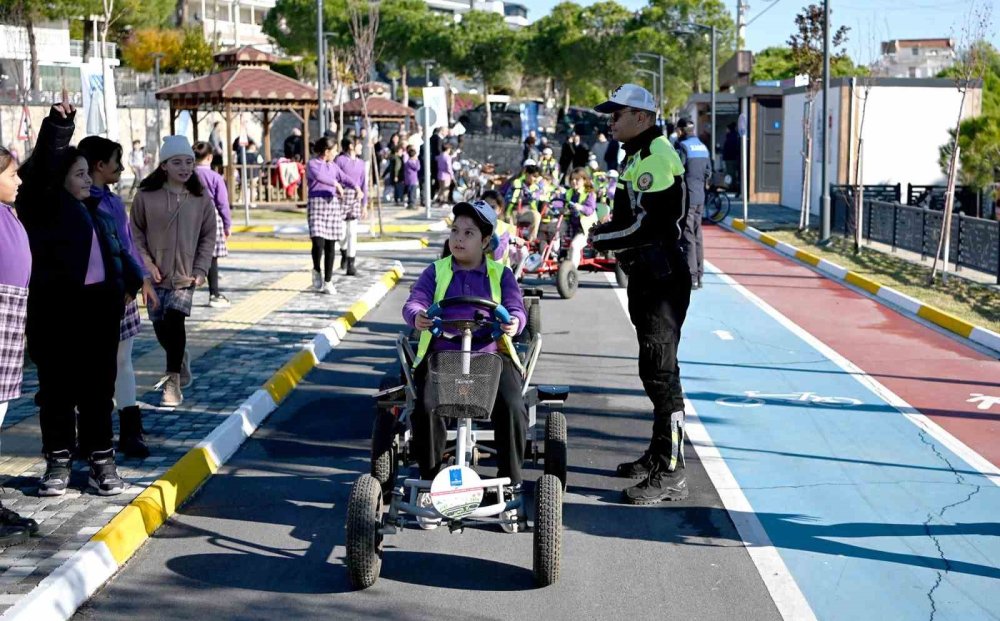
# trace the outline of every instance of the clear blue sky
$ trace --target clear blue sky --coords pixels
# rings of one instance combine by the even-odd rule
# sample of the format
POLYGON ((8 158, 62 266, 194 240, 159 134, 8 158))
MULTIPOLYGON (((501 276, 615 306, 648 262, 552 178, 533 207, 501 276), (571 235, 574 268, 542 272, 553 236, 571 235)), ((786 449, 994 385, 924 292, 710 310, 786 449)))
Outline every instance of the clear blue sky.
MULTIPOLYGON (((848 52, 856 62, 865 63, 870 55, 868 41, 873 38, 878 42, 892 39, 951 37, 961 40, 961 28, 966 14, 973 0, 831 0, 832 20, 835 27, 845 25, 851 29, 846 47, 848 52)), ((749 18, 752 22, 747 29, 748 48, 756 52, 766 47, 784 45, 794 28, 794 15, 811 2, 819 4, 820 0, 749 0, 749 18)), ((518 0, 529 7, 529 20, 535 20, 547 13, 560 0, 518 0)), ((993 2, 995 6, 991 39, 994 45, 1000 46, 1000 3, 995 0, 979 0, 980 6, 993 2)), ((646 0, 617 0, 626 7, 635 11, 647 5, 646 0)), ((735 20, 737 0, 724 0, 735 20)), ((596 0, 575 0, 581 5, 593 4, 596 0)))

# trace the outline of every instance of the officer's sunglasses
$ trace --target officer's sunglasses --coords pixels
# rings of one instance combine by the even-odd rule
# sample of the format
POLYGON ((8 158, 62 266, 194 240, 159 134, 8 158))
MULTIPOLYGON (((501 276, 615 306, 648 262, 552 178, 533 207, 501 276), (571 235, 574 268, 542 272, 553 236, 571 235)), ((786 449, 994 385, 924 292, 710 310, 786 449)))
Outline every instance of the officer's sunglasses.
POLYGON ((625 108, 620 110, 616 111, 611 114, 611 121, 614 123, 619 121, 625 113, 631 113, 635 111, 634 109, 630 108, 625 108))

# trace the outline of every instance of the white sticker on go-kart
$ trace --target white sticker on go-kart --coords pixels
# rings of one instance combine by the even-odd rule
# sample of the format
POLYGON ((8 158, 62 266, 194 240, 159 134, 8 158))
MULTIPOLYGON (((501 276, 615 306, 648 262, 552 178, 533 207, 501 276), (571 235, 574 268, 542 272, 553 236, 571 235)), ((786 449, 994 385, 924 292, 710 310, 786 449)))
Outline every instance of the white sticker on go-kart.
POLYGON ((430 493, 432 504, 439 513, 450 519, 459 519, 470 514, 480 506, 484 493, 480 478, 476 472, 469 468, 460 466, 452 466, 438 473, 432 483, 430 493))

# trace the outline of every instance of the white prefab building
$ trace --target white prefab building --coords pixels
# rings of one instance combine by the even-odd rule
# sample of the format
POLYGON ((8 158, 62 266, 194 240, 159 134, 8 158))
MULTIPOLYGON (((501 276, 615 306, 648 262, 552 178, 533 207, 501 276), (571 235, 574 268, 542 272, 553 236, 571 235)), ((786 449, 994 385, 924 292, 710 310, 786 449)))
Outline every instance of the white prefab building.
MULTIPOLYGON (((828 148, 829 180, 831 184, 857 184, 856 169, 860 155, 860 180, 865 185, 902 184, 904 193, 906 184, 925 185, 942 184, 946 181, 939 164, 939 148, 950 140, 949 131, 955 127, 962 97, 954 81, 941 79, 841 78, 832 81, 829 93, 829 111, 830 143, 828 148), (858 153, 859 138, 862 146, 858 153)), ((787 89, 783 95, 782 171, 780 201, 785 206, 800 207, 803 184, 804 147, 803 118, 806 108, 806 88, 787 89)), ((820 92, 813 105, 813 164, 811 172, 811 211, 819 214, 822 158, 821 131, 822 107, 820 92)), ((968 89, 962 119, 978 116, 981 109, 981 86, 968 89)))

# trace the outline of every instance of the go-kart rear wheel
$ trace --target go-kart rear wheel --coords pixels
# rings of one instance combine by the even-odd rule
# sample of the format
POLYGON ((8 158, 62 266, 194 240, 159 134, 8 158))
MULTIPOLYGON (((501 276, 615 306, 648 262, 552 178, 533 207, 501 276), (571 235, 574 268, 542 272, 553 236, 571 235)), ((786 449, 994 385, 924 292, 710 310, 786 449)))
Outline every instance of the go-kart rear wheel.
POLYGON ((398 448, 395 436, 396 419, 390 411, 379 409, 376 413, 372 434, 371 449, 371 464, 370 473, 380 484, 383 495, 388 496, 395 484, 398 470, 398 448))
POLYGON ((560 577, 562 522, 562 492, 559 480, 554 475, 544 474, 538 481, 535 491, 535 521, 533 543, 533 570, 536 582, 540 586, 547 586, 556 583, 560 577))
POLYGON ((565 416, 560 412, 550 412, 545 423, 544 450, 544 472, 554 476, 561 481, 561 490, 566 490, 567 480, 567 425, 565 416))
POLYGON ((616 281, 618 286, 622 288, 627 288, 628 282, 628 275, 624 271, 620 265, 617 262, 615 265, 615 275, 616 281))
POLYGON ((528 332, 528 343, 532 340, 536 334, 541 334, 541 311, 540 300, 534 299, 527 310, 527 324, 525 332, 528 332))
POLYGON ((566 260, 560 263, 557 274, 557 290, 560 296, 564 299, 569 299, 574 296, 578 287, 578 273, 575 267, 571 261, 566 260))
POLYGON ((364 474, 356 481, 352 488, 348 503, 346 531, 347 564, 351 583, 357 589, 364 589, 373 585, 379 577, 382 561, 382 535, 378 532, 381 526, 382 500, 381 486, 371 475, 364 474))

